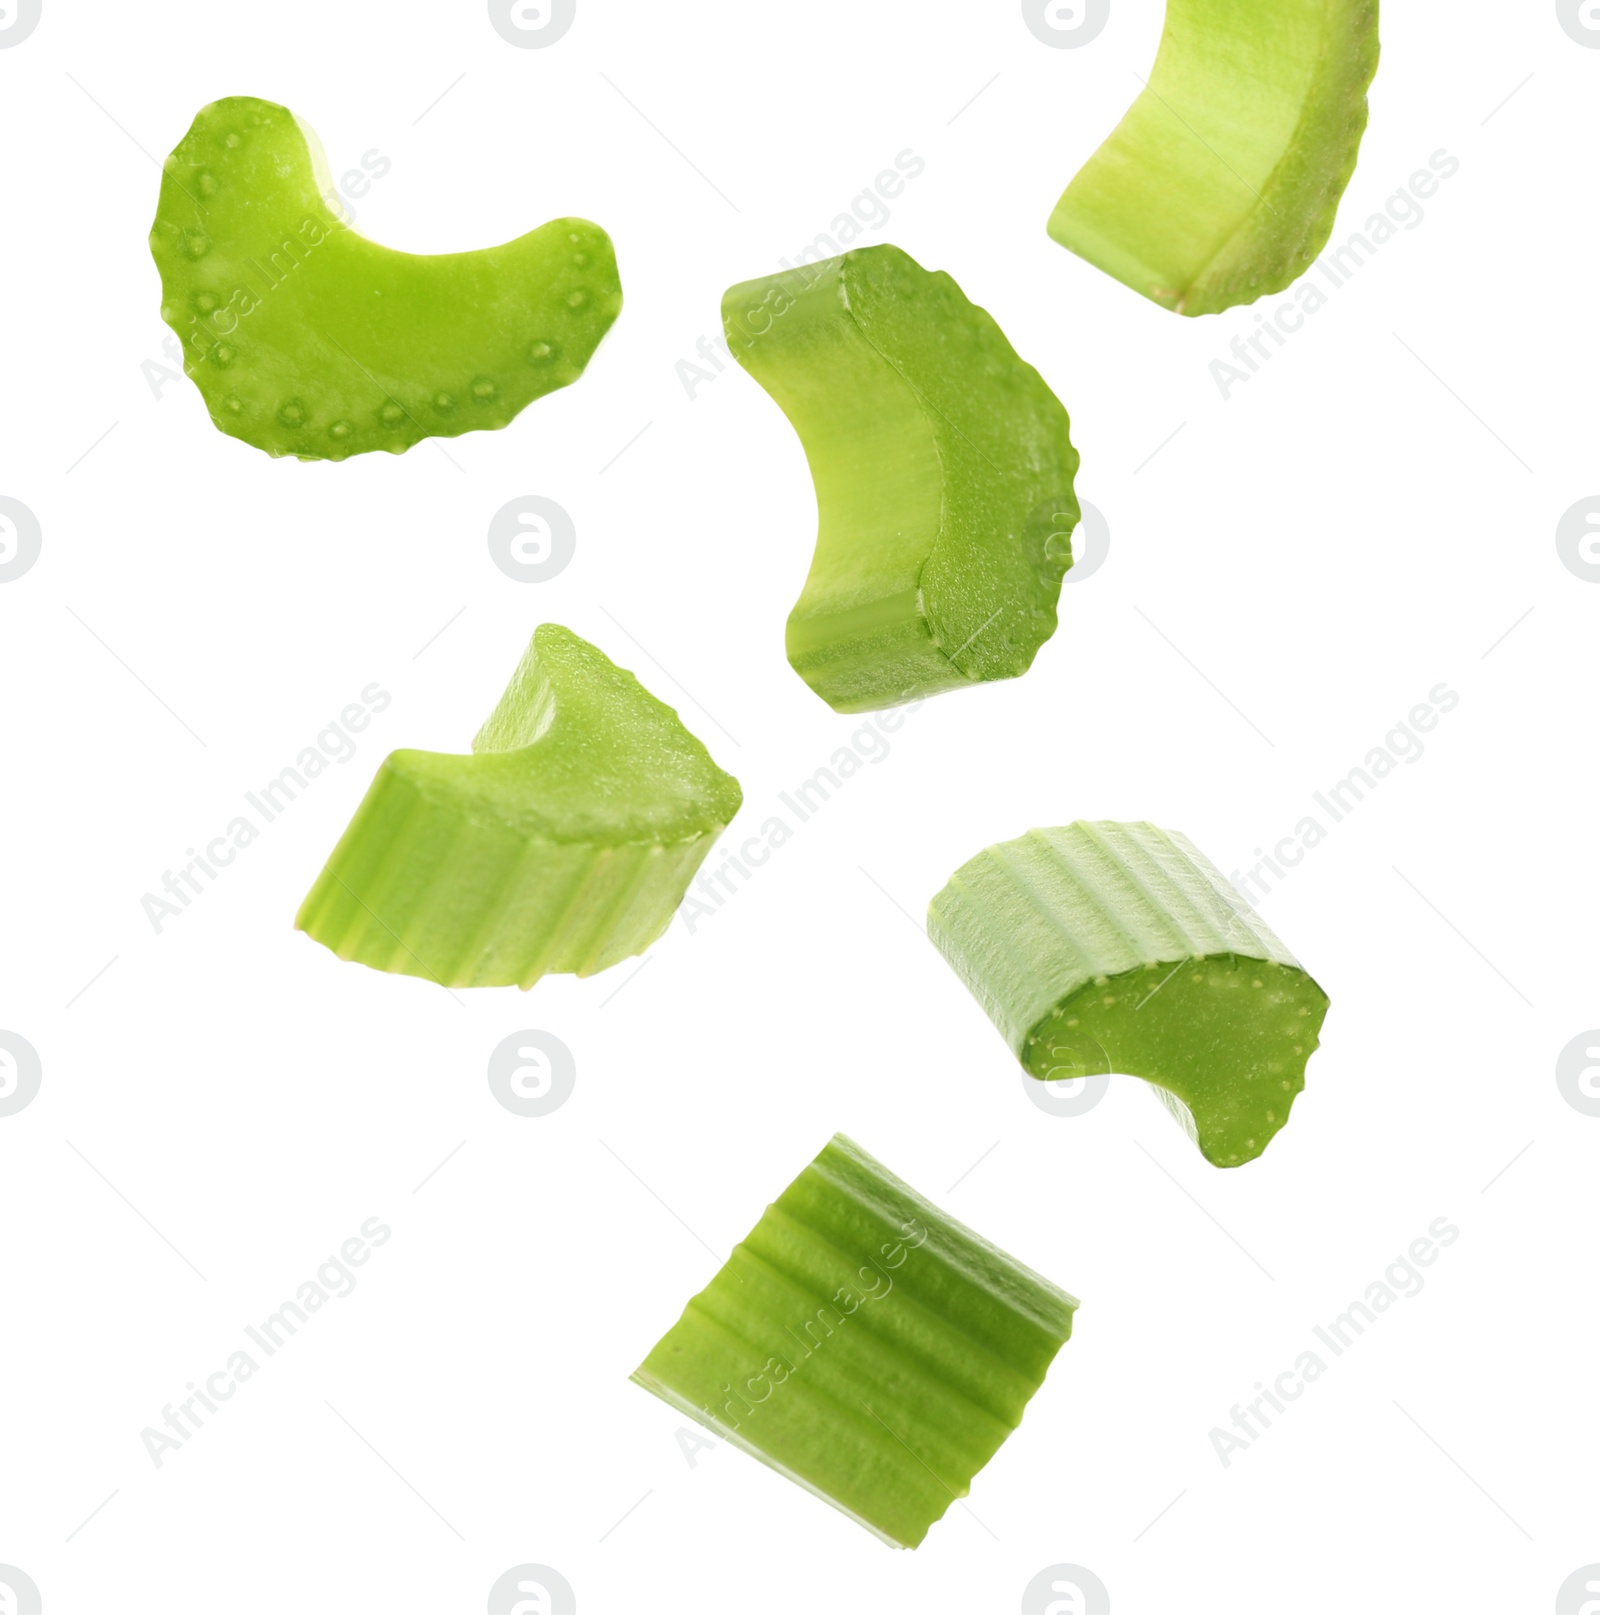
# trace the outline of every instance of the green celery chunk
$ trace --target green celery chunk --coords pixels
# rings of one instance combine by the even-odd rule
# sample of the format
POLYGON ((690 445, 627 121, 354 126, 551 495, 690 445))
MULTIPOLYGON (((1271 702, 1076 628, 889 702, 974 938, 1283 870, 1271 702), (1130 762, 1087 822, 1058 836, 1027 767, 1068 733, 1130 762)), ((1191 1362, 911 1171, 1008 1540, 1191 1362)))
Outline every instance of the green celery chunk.
POLYGON ((591 645, 558 624, 540 626, 509 687, 475 739, 471 757, 400 750, 388 756, 301 908, 295 924, 340 957, 391 972, 425 977, 447 987, 531 985, 549 971, 590 975, 644 950, 665 931, 695 871, 742 803, 740 784, 718 767, 674 712, 591 645))
POLYGON ((1056 608, 1080 511, 1073 489, 1080 458, 1071 444, 1068 414, 1035 369, 1021 361, 991 316, 968 301, 949 274, 927 272, 899 248, 885 244, 733 287, 723 297, 723 323, 734 355, 781 407, 803 443, 819 503, 819 531, 811 569, 787 625, 787 659, 809 686, 838 712, 886 707, 977 682, 1021 675, 1057 626, 1056 608))
POLYGON ((1071 1329, 1076 1300, 944 1214, 843 1135, 837 1135, 779 1197, 631 1377, 639 1384, 839 1509, 895 1547, 916 1547, 1013 1431, 1071 1329))
POLYGON ((1367 94, 1379 56, 1377 0, 1168 0, 1163 38, 1147 85, 1117 128, 1073 179, 1049 219, 1049 234, 1058 242, 1161 306, 1190 316, 1216 312, 1287 288, 1312 264, 1330 236, 1340 198, 1351 179, 1367 117, 1367 94))
POLYGON ((531 401, 576 380, 621 309, 622 298, 611 241, 600 227, 580 219, 557 219, 509 243, 476 251, 424 256, 384 248, 351 228, 315 134, 284 107, 246 96, 208 104, 166 162, 150 247, 162 278, 162 316, 183 344, 184 364, 217 428, 275 456, 339 460, 375 449, 401 453, 422 439, 504 427, 531 401))
POLYGON ((1016 840, 992 846, 962 866, 930 904, 927 931, 1033 1078, 1053 1081, 1119 1071, 1145 1078, 1213 1165, 1232 1168, 1259 1155, 1287 1120, 1327 1010, 1328 997, 1213 865, 1183 836, 1145 823, 1079 822, 1064 828, 1035 829, 1016 840))

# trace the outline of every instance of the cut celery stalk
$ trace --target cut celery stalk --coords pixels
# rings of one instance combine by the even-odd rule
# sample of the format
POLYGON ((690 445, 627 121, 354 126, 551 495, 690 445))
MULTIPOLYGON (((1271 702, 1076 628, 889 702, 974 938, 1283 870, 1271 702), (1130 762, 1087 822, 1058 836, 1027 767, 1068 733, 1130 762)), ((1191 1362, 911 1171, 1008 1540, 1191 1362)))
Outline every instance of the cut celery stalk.
POLYGON ((1212 1164, 1232 1168, 1259 1155, 1288 1118, 1327 1010, 1328 997, 1211 863, 1184 837, 1143 823, 1078 823, 1064 828, 1032 830, 1019 839, 988 848, 958 870, 928 908, 929 935, 984 1008, 1030 1075, 1045 1081, 1119 1072, 1145 1077, 1212 1164))
POLYGON ((1367 117, 1367 94, 1379 55, 1377 0, 1168 0, 1163 38, 1147 85, 1117 128, 1071 182, 1049 220, 1052 238, 1154 302, 1187 316, 1211 313, 1285 289, 1309 267, 1328 240, 1340 199, 1353 173, 1367 117))
POLYGON ((843 1135, 837 1135, 777 1200, 632 1376, 636 1382, 830 1503, 894 1546, 916 1547, 1013 1431, 1071 1329, 1076 1300, 944 1214, 843 1135))
POLYGON ((343 959, 452 986, 528 986, 550 971, 589 975, 643 951, 665 931, 695 870, 741 804, 741 789, 669 709, 594 647, 558 625, 539 627, 510 685, 466 756, 399 750, 388 757, 300 910, 295 924, 343 959))
POLYGON ((735 358, 778 403, 801 438, 815 485, 820 527, 810 572, 787 626, 787 659, 811 688, 841 713, 877 709, 981 681, 1021 675, 1057 626, 1056 608, 1080 510, 1073 491, 1079 458, 1070 441, 1068 414, 1036 371, 1019 358, 991 316, 969 302, 948 274, 927 272, 897 247, 882 245, 730 288, 723 301, 724 326, 735 358))
POLYGON ((602 229, 581 219, 557 219, 501 247, 423 257, 382 247, 351 228, 315 135, 284 107, 250 97, 232 97, 207 105, 166 162, 150 247, 162 278, 162 316, 183 344, 184 362, 217 428, 275 456, 338 460, 377 449, 401 453, 422 439, 504 427, 530 401, 576 380, 620 310, 622 298, 611 241, 602 229))

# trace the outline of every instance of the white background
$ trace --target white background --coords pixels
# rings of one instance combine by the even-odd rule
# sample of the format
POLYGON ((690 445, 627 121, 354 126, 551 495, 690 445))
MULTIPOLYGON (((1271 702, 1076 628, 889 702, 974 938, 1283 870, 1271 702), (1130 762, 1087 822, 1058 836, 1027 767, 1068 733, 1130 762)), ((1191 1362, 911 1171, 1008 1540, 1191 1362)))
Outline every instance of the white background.
POLYGON ((37 32, 0 56, 4 215, 0 487, 42 523, 39 564, 0 590, 0 1024, 39 1050, 44 1086, 0 1131, 0 1559, 34 1578, 46 1611, 476 1609, 510 1565, 556 1566, 585 1610, 1013 1609, 1044 1566, 1088 1565, 1121 1611, 1549 1610, 1563 1580, 1599 1557, 1593 1205, 1600 1125, 1562 1100, 1555 1056, 1596 1023, 1594 644, 1600 592, 1557 559, 1557 521, 1596 488, 1594 122, 1600 55, 1571 41, 1548 3, 1390 6, 1368 137, 1338 222, 1341 241, 1443 149, 1460 172, 1229 402, 1207 371, 1257 311, 1181 321, 1060 250, 1043 231, 1055 196, 1136 95, 1160 36, 1157 0, 1115 0, 1105 32, 1078 50, 1039 44, 1015 5, 580 1, 577 25, 549 49, 513 49, 477 6, 45 4, 37 32), (801 449, 774 405, 737 369, 688 395, 674 366, 717 329, 720 292, 801 249, 907 148, 927 161, 878 230, 984 304, 1072 411, 1084 495, 1110 522, 1110 560, 1062 598, 1061 627, 1026 678, 932 701, 717 915, 601 978, 459 994, 341 963, 291 928, 296 906, 388 748, 465 749, 541 619, 566 623, 643 676, 744 783, 743 837, 859 728, 814 698, 783 660, 783 620, 807 569, 816 514, 801 449), (495 433, 332 465, 273 461, 215 431, 187 380, 165 382, 157 276, 145 246, 163 155, 206 101, 244 92, 287 103, 318 130, 337 173, 377 147, 394 166, 355 208, 364 233, 419 252, 488 245, 570 212, 613 233, 628 305, 585 377, 495 433), (681 1419, 626 1376, 768 1202, 836 1129, 1083 1301, 1077 1328, 1018 1432, 916 1554, 899 1553, 731 1448, 684 1455, 681 1419), (1215 1171, 1131 1078, 1079 1120, 1044 1115, 978 1007, 915 928, 948 873, 987 843, 1079 817, 1145 818, 1185 831, 1227 872, 1282 835, 1442 680, 1460 705, 1261 905, 1333 1000, 1304 1096, 1264 1159, 1215 1171), (394 696, 349 763, 332 768, 158 936, 139 903, 373 680, 394 696), (1227 1469, 1208 1437, 1441 1215, 1462 1231, 1425 1280, 1227 1469), (373 1215, 394 1234, 337 1299, 158 1470, 139 1438, 373 1215), (518 584, 490 563, 488 519, 521 494, 557 499, 578 524, 577 558, 554 582, 518 584), (572 1048, 577 1090, 547 1118, 512 1116, 485 1081, 489 1051, 529 1027, 572 1048))

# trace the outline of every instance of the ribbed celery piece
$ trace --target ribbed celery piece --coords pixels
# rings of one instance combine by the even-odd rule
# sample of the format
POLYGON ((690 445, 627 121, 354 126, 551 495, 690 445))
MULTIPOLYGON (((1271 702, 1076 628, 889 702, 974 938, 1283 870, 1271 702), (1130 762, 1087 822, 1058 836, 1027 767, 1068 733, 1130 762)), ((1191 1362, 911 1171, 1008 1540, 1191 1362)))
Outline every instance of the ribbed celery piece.
POLYGON ((947 1216, 843 1135, 837 1135, 781 1195, 632 1376, 636 1382, 838 1508, 894 1546, 916 1547, 1015 1428, 1071 1329, 1076 1300, 947 1216))
POLYGON ((1080 510, 1073 491, 1079 458, 1070 441, 1068 414, 1035 369, 1021 361, 991 316, 968 301, 949 274, 928 272, 897 247, 882 245, 732 287, 723 298, 723 319, 731 351, 782 409, 801 438, 815 485, 820 527, 810 573, 786 626, 788 661, 814 691, 841 713, 877 709, 981 681, 1021 675, 1057 626, 1056 607, 1080 510))
POLYGON ((1259 1155, 1287 1120, 1326 1013, 1328 997, 1218 871, 1184 836, 1144 823, 1079 822, 1063 828, 1035 829, 1016 840, 990 847, 961 867, 929 905, 928 932, 1031 1075, 1045 1081, 1120 1071, 1147 1079, 1212 1164, 1232 1168, 1259 1155))
POLYGON ((1187 316, 1211 313, 1285 289, 1310 266, 1329 238, 1340 199, 1354 171, 1379 53, 1377 0, 1168 0, 1163 38, 1147 85, 1117 128, 1074 178, 1052 212, 1048 231, 1055 240, 1154 302, 1187 316))
POLYGON ((274 456, 337 460, 378 449, 401 453, 422 439, 504 427, 528 402, 577 380, 623 302, 612 245, 604 230, 582 219, 557 219, 503 246, 423 257, 383 247, 357 234, 347 220, 316 135, 283 106, 250 97, 231 97, 206 106, 166 162, 150 247, 162 278, 162 316, 183 343, 185 370, 199 388, 216 427, 274 456))
POLYGON ((558 624, 540 626, 510 685, 466 756, 400 750, 388 756, 298 914, 296 925, 344 959, 453 986, 528 986, 550 971, 590 975, 642 951, 664 932, 699 864, 741 804, 741 789, 667 707, 594 647, 558 624))

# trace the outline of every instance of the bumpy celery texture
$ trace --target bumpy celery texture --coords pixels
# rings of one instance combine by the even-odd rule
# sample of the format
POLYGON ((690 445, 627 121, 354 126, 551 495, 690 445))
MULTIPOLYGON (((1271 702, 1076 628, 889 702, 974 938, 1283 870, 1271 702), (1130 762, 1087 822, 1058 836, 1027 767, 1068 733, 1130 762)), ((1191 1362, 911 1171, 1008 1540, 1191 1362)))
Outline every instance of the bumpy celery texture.
POLYGON ((776 1201, 634 1374, 636 1382, 844 1512, 894 1546, 916 1547, 1015 1428, 1071 1329, 1076 1300, 945 1215, 843 1135, 837 1135, 776 1201))
POLYGON ((1049 1081, 1118 1071, 1146 1078, 1212 1164, 1232 1168, 1259 1155, 1287 1120, 1327 1010, 1328 997, 1208 860, 1184 837, 1143 823, 1075 823, 990 847, 959 869, 929 906, 928 934, 990 1016, 1030 1076, 1049 1081))
POLYGON ((1080 459, 1070 440, 1068 414, 1035 369, 1021 361, 991 316, 968 301, 950 275, 925 271, 900 249, 885 244, 733 287, 723 298, 724 325, 733 354, 782 408, 802 440, 817 494, 819 529, 811 570, 786 627, 788 661, 815 692, 841 713, 880 708, 982 681, 1021 675, 1057 626, 1056 608, 1079 514, 1073 486, 1080 459))
POLYGON ((547 972, 590 975, 644 950, 665 931, 695 870, 741 804, 741 789, 667 707, 595 648, 563 627, 541 625, 510 685, 466 756, 399 750, 388 757, 300 910, 296 925, 340 956, 385 971, 421 976, 445 986, 531 985, 547 972))
POLYGON ((1164 34, 1147 86, 1117 128, 1067 187, 1048 222, 1051 237, 1154 302, 1187 316, 1211 313, 1285 289, 1311 265, 1331 234, 1337 206, 1354 170, 1379 52, 1377 0, 1168 0, 1164 34))
POLYGON ((275 456, 338 460, 375 449, 401 453, 422 439, 504 427, 532 400, 577 380, 623 302, 611 242, 602 229, 581 219, 557 219, 507 244, 477 251, 419 256, 378 246, 350 227, 315 135, 286 108, 250 97, 232 97, 207 105, 166 162, 150 247, 162 277, 162 316, 183 344, 184 364, 217 428, 275 456))

